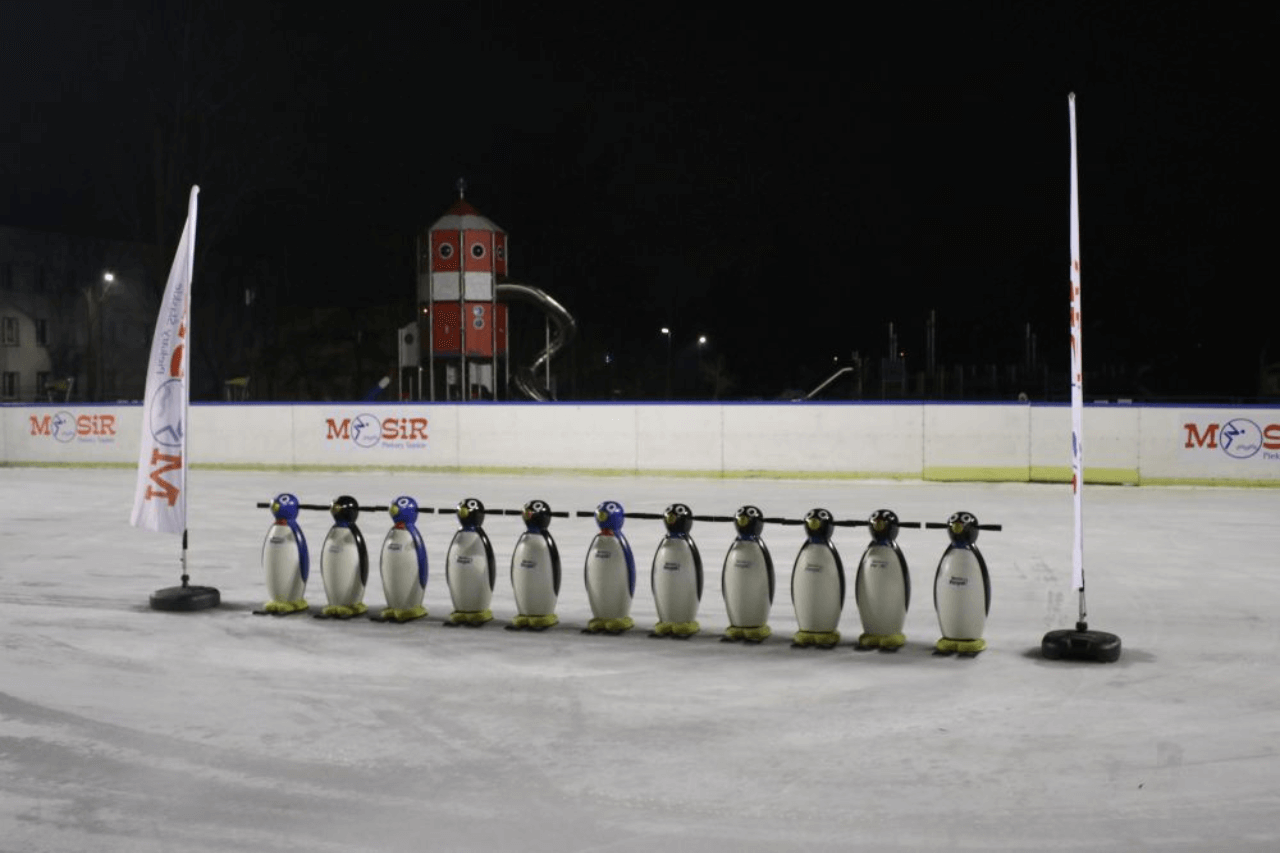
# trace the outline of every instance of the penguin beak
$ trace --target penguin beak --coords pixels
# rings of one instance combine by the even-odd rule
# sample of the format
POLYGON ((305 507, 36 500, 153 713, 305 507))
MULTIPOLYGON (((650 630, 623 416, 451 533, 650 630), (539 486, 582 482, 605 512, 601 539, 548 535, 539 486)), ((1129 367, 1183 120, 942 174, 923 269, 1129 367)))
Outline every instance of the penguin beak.
POLYGON ((872 525, 873 530, 877 532, 881 532, 886 528, 886 523, 884 519, 880 518, 874 521, 872 525))
POLYGON ((469 511, 466 506, 462 506, 458 508, 458 515, 461 519, 465 520, 469 515, 469 511))
POLYGON ((389 514, 394 518, 399 514, 399 507, 396 505, 392 505, 389 510, 389 514))
POLYGON ((598 523, 605 523, 608 519, 608 513, 603 510, 598 510, 596 516, 598 523))
POLYGON ((816 517, 812 517, 807 521, 806 526, 812 531, 816 531, 820 528, 821 524, 821 520, 816 517))
POLYGON ((273 501, 271 505, 271 510, 273 514, 278 514, 280 507, 279 501, 273 501))
POLYGON ((950 529, 953 534, 959 536, 964 532, 964 522, 956 521, 951 523, 950 529))

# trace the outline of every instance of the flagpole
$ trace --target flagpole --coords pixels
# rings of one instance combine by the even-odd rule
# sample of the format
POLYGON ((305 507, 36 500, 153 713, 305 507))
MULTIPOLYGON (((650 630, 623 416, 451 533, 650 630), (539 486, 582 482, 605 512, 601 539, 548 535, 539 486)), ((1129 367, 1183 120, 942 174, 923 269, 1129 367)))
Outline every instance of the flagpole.
POLYGON ((1084 581, 1083 515, 1084 466, 1083 459, 1083 390, 1081 277, 1075 95, 1071 92, 1068 96, 1070 136, 1070 277, 1071 305, 1070 322, 1072 451, 1071 463, 1074 518, 1072 546, 1072 582, 1078 593, 1079 616, 1074 630, 1058 630, 1047 633, 1042 640, 1042 654, 1049 659, 1067 658, 1086 659, 1108 662, 1118 660, 1121 649, 1121 639, 1114 634, 1088 630, 1084 581))

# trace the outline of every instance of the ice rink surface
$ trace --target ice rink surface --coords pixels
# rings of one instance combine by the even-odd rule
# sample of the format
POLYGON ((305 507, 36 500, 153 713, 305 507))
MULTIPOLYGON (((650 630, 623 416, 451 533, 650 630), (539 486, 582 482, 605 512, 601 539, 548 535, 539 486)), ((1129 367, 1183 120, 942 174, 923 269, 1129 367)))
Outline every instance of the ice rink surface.
MULTIPOLYGON (((195 614, 149 610, 150 593, 178 583, 179 538, 130 528, 134 472, 120 469, 0 469, 5 520, 0 527, 0 851, 541 851, 1028 850, 1280 850, 1280 490, 1090 487, 1084 496, 1090 627, 1121 635, 1124 655, 1114 664, 1043 661, 1041 635, 1076 622, 1070 578, 1071 495, 1063 485, 193 471, 190 480, 191 582, 219 588, 223 606, 195 614), (829 651, 791 648, 790 568, 804 536, 798 527, 765 528, 779 577, 770 640, 758 647, 717 642, 726 621, 718 574, 733 526, 700 522, 692 530, 708 569, 698 636, 685 642, 646 636, 656 617, 647 575, 662 523, 634 518, 625 525, 639 565, 634 630, 619 637, 580 634, 590 614, 581 573, 593 521, 557 518, 552 526, 565 565, 558 626, 542 634, 501 630, 515 612, 507 571, 520 520, 491 516, 486 525, 500 564, 490 626, 445 630, 450 603, 442 562, 456 519, 429 515, 420 520, 431 563, 426 619, 403 625, 252 615, 266 598, 259 551, 272 517, 254 505, 284 490, 317 504, 347 492, 368 505, 411 494, 426 506, 449 506, 470 495, 501 509, 541 496, 557 510, 590 510, 607 498, 644 512, 683 500, 698 514, 729 514, 743 502, 789 518, 821 505, 844 519, 891 507, 905 520, 940 521, 959 508, 1005 528, 979 537, 994 587, 985 652, 974 658, 936 656, 932 580, 946 532, 903 530, 899 538, 914 580, 906 647, 895 653, 855 651, 859 622, 851 592, 843 610, 841 646, 829 651)), ((375 556, 391 520, 382 512, 359 519, 373 558, 367 604, 383 605, 375 556)), ((840 529, 835 541, 851 574, 867 542, 866 530, 840 529)), ((315 561, 331 519, 326 512, 301 516, 315 561)), ((326 603, 316 561, 307 593, 314 612, 326 603)))

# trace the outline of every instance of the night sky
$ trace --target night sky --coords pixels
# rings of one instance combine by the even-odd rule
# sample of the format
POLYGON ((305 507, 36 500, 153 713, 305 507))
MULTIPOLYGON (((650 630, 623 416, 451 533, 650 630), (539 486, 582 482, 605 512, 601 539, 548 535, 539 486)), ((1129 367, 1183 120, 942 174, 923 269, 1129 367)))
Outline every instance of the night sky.
POLYGON ((446 211, 465 177, 468 201, 510 233, 513 278, 548 290, 579 319, 578 360, 614 353, 625 370, 647 370, 667 324, 682 347, 702 333, 736 377, 735 395, 766 396, 822 378, 836 357, 885 355, 891 321, 910 365, 922 365, 925 318, 936 310, 940 363, 1021 363, 1028 322, 1046 359, 1068 362, 1068 91, 1078 95, 1086 366, 1124 365, 1136 395, 1215 397, 1256 395, 1260 363, 1280 360, 1269 293, 1275 143, 1271 53, 1278 17, 1273 4, 1187 3, 933 4, 704 10, 607 4, 550 13, 532 4, 343 5, 275 3, 97 3, 90 12, 22 0, 0 6, 0 110, 9 120, 0 140, 0 224, 175 244, 190 184, 201 184, 200 245, 211 252, 267 259, 291 279, 293 298, 331 306, 413 305, 413 235, 446 211), (157 186, 167 206, 157 226, 157 186))

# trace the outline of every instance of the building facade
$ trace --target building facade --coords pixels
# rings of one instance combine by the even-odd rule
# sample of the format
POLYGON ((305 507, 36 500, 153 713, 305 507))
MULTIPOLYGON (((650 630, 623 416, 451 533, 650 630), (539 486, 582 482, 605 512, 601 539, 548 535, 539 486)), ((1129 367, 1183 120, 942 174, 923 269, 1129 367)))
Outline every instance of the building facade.
POLYGON ((0 226, 0 400, 11 402, 54 401, 125 401, 141 399, 159 288, 150 271, 156 268, 151 246, 20 229, 0 226))

